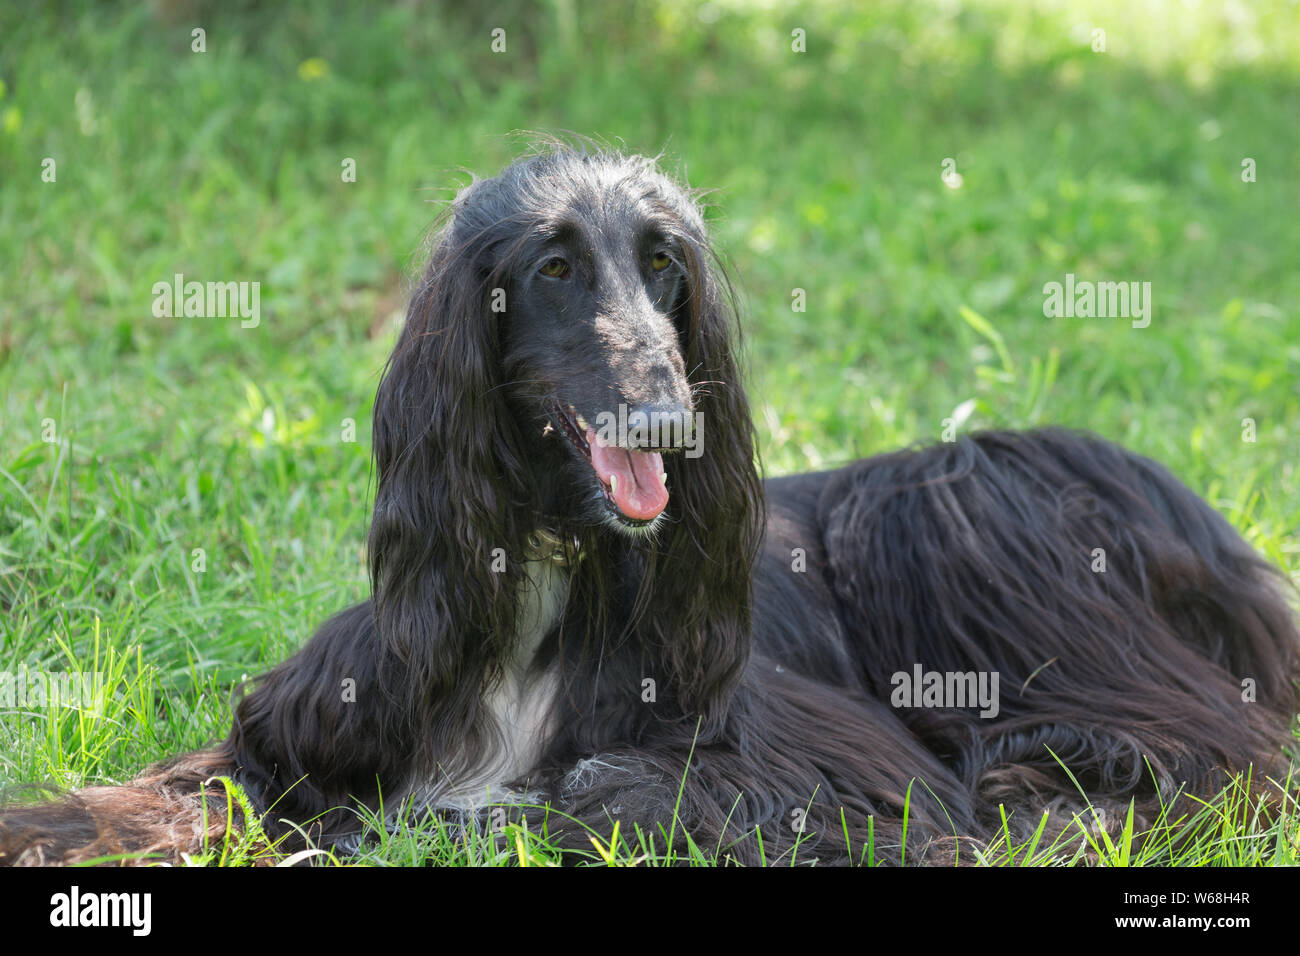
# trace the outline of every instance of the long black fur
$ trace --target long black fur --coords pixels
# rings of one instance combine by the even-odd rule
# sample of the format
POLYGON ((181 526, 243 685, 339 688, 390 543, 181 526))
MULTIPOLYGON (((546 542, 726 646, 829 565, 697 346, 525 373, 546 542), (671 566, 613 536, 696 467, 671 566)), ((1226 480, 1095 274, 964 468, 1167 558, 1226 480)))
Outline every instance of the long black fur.
POLYGON ((1179 794, 1210 796, 1236 773, 1285 774, 1282 746, 1297 708, 1298 635, 1277 576, 1214 511, 1157 464, 1096 438, 1060 430, 986 433, 859 462, 840 470, 760 482, 749 408, 741 385, 735 305, 694 198, 641 157, 562 147, 533 155, 461 192, 439 234, 376 397, 373 437, 378 486, 369 543, 373 598, 330 619, 299 653, 256 682, 222 744, 160 765, 124 788, 92 788, 59 801, 7 809, 0 818, 0 858, 9 863, 74 862, 110 852, 194 852, 215 834, 195 821, 214 774, 232 776, 250 795, 272 832, 345 845, 361 830, 357 809, 414 802, 435 813, 447 784, 475 777, 508 736, 485 701, 512 679, 532 569, 552 561, 566 587, 562 614, 530 653, 523 682, 555 679, 544 740, 512 791, 551 803, 548 830, 573 847, 589 846, 581 823, 607 835, 614 818, 680 844, 686 835, 743 863, 775 858, 843 862, 872 836, 880 857, 901 859, 907 802, 907 860, 947 859, 959 840, 990 841, 1009 814, 1014 834, 1031 834, 1045 809, 1059 834, 1086 802, 1121 819, 1130 799, 1147 825, 1179 794), (589 417, 620 404, 698 414, 705 425, 700 458, 661 442, 670 502, 652 529, 621 521, 555 418, 565 405, 589 417), (891 674, 929 670, 998 673, 1001 713, 989 720, 969 708, 893 708, 891 674), (559 259, 569 273, 544 277, 537 266, 559 259), (662 273, 646 264, 656 254, 671 258, 662 273))

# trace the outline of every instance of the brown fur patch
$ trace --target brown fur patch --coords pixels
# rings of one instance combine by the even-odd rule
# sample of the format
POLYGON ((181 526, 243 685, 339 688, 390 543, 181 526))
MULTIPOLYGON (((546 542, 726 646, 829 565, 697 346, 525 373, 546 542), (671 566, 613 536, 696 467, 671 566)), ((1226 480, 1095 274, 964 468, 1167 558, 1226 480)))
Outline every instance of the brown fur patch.
POLYGON ((238 803, 233 803, 232 825, 227 833, 228 802, 226 787, 214 777, 231 775, 234 762, 217 750, 194 752, 151 767, 129 783, 121 787, 95 786, 64 795, 50 801, 6 808, 0 818, 0 866, 45 866, 83 863, 109 856, 131 854, 136 858, 112 861, 112 865, 141 865, 182 863, 182 854, 193 855, 222 844, 223 839, 239 837, 245 823, 238 803))

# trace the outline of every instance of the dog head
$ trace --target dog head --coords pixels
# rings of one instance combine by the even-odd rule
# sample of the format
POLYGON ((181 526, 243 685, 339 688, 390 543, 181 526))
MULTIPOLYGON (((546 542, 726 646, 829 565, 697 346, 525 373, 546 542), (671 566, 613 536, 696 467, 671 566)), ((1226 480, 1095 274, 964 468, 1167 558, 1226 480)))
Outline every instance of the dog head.
MULTIPOLYGON (((656 169, 652 160, 609 151, 562 148, 523 158, 499 175, 467 186, 449 209, 375 400, 374 450, 379 480, 369 548, 381 631, 405 643, 447 626, 433 621, 438 606, 474 622, 473 631, 489 642, 507 640, 531 535, 544 529, 563 541, 578 541, 593 574, 634 554, 642 569, 619 580, 640 582, 636 606, 666 643, 671 631, 686 631, 696 651, 709 643, 711 605, 716 605, 734 652, 711 652, 718 669, 733 676, 747 640, 750 563, 756 550, 763 509, 750 416, 736 357, 739 334, 730 286, 709 245, 703 218, 692 195, 656 169)), ((683 661, 681 666, 711 685, 724 679, 713 668, 683 661)))

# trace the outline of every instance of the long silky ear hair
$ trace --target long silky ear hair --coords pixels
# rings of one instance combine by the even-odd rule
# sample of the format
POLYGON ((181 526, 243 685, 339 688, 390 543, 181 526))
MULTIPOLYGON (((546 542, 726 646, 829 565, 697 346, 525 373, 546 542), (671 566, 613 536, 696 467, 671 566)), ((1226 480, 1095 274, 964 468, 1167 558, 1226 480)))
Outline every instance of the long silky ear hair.
POLYGON ((765 504, 756 458, 755 437, 739 359, 741 339, 735 295, 723 265, 710 247, 702 219, 688 196, 675 189, 668 202, 685 227, 683 239, 689 290, 678 311, 685 364, 703 426, 700 457, 665 455, 672 512, 670 529, 650 555, 637 600, 640 641, 661 649, 684 717, 702 717, 700 736, 705 740, 721 729, 731 692, 747 663, 751 643, 752 573, 765 523, 765 504))
POLYGON ((489 231, 459 215, 473 186, 456 201, 453 218, 439 232, 429 266, 412 297, 405 324, 377 391, 372 442, 379 483, 368 544, 375 617, 382 658, 380 684, 409 725, 398 730, 411 734, 416 760, 476 751, 472 733, 481 687, 504 658, 514 631, 515 606, 523 576, 521 555, 534 493, 520 449, 520 438, 501 389, 497 317, 487 307, 495 277, 491 272, 489 231), (509 556, 503 572, 493 572, 494 550, 500 548, 509 556))

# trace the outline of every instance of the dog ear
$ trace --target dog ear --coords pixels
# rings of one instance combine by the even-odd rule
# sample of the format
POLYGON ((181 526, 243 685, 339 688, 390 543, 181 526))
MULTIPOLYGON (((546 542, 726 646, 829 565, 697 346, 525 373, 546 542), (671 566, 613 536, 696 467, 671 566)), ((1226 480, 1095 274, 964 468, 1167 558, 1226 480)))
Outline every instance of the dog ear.
POLYGON ((472 706, 480 683, 466 671, 503 658, 504 645, 513 633, 515 597, 524 572, 516 557, 529 528, 520 528, 531 496, 519 435, 506 405, 501 384, 496 315, 489 308, 493 279, 484 242, 458 239, 454 221, 442 230, 428 267, 411 300, 405 324, 378 389, 374 411, 373 444, 378 483, 368 549, 378 636, 401 687, 410 688, 411 700, 431 701, 430 706, 472 706))
POLYGON ((755 437, 739 361, 740 332, 734 295, 724 269, 700 233, 685 245, 689 292, 679 309, 680 327, 685 330, 685 364, 691 382, 697 419, 701 424, 698 456, 665 455, 674 511, 670 532, 654 552, 653 593, 638 595, 647 612, 642 621, 655 632, 656 641, 669 649, 669 663, 683 708, 704 718, 703 735, 720 728, 727 701, 747 662, 751 641, 752 572, 765 522, 764 498, 755 455, 755 437))

